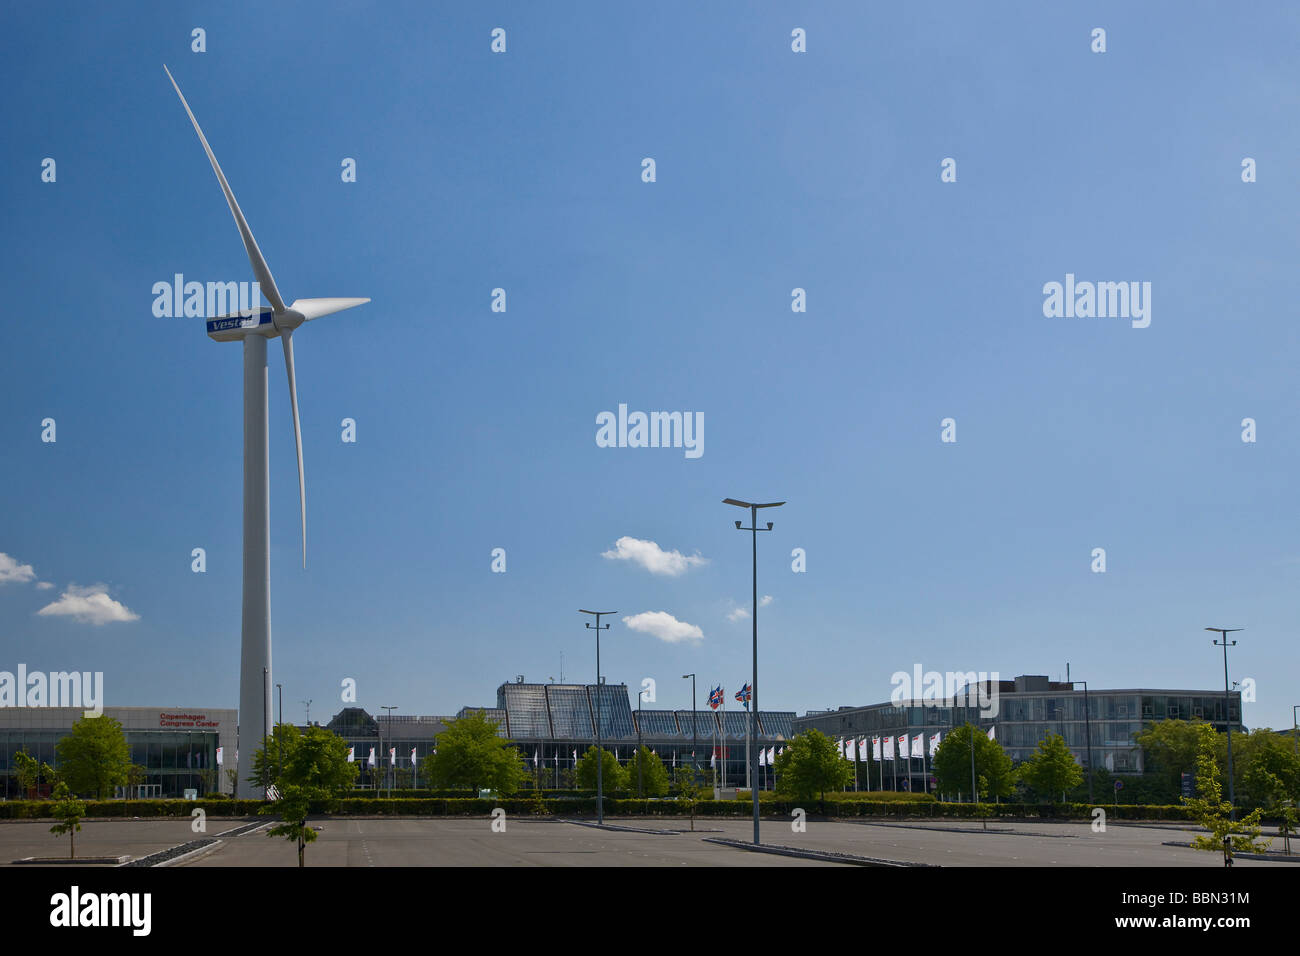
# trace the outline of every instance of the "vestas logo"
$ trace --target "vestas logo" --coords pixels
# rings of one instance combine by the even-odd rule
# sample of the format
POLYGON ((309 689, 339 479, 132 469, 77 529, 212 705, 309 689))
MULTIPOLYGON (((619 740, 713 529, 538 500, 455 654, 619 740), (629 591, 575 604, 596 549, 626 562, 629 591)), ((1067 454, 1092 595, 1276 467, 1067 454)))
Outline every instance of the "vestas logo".
POLYGON ((272 323, 272 311, 264 308, 260 313, 250 315, 246 318, 238 316, 229 316, 218 319, 211 319, 207 321, 207 329, 208 333, 238 329, 254 328, 263 325, 272 323))

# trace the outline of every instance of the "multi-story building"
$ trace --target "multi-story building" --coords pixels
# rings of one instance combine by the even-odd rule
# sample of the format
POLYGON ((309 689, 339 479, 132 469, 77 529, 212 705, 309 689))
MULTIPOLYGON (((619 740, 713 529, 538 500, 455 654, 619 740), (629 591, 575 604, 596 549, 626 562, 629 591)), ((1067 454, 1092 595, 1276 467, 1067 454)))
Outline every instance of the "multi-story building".
POLYGON ((959 693, 953 697, 904 700, 826 711, 811 711, 794 721, 795 733, 814 728, 834 739, 908 738, 909 742, 923 734, 926 744, 922 756, 876 762, 862 754, 859 783, 870 779, 873 787, 919 790, 930 783, 929 764, 930 740, 970 721, 987 733, 990 729, 1015 763, 1029 758, 1048 734, 1060 734, 1082 767, 1100 767, 1119 774, 1143 773, 1144 757, 1133 736, 1152 722, 1165 719, 1202 719, 1224 733, 1230 723, 1234 731, 1242 731, 1240 692, 1158 689, 1088 689, 1027 674, 1008 681, 989 682, 969 688, 979 695, 959 693))

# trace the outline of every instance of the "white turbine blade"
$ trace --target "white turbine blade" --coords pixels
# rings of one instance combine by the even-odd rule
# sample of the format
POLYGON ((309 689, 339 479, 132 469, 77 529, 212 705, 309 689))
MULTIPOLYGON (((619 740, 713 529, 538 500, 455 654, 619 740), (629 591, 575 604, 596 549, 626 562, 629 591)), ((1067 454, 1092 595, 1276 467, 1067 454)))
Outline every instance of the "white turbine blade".
POLYGON ((287 372, 294 427, 298 469, 302 536, 303 568, 306 568, 305 500, 305 486, 301 436, 292 342, 292 332, 286 329, 281 332, 281 337, 287 372))
POLYGON ((303 315, 306 321, 371 302, 370 298, 328 298, 312 298, 295 300, 288 308, 292 311, 296 311, 303 315))
POLYGON ((268 266, 252 234, 229 185, 193 113, 166 65, 164 69, 177 92, 215 172, 241 235, 249 260, 261 289, 276 312, 281 313, 285 312, 284 304, 268 266))

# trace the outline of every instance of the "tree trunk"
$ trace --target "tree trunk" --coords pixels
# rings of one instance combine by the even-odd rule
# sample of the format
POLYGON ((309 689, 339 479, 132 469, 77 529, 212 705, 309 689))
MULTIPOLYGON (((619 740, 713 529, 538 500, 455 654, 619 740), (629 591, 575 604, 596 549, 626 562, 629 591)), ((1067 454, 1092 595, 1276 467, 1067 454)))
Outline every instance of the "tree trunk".
POLYGON ((70 831, 70 859, 75 859, 75 829, 70 831))
POLYGON ((305 867, 304 856, 305 843, 302 836, 300 834, 298 842, 298 864, 300 868, 305 867))

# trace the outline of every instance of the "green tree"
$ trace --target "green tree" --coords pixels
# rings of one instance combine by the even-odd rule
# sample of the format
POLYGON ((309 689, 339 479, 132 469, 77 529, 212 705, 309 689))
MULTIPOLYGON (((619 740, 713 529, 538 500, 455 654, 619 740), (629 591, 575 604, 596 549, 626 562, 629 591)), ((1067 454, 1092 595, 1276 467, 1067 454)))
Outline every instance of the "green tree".
POLYGON ((32 757, 24 747, 13 754, 13 765, 23 799, 31 799, 35 796, 34 792, 38 782, 40 771, 40 765, 36 758, 32 757))
POLYGON ((100 799, 106 799, 116 785, 126 785, 131 764, 129 749, 121 723, 111 717, 103 715, 96 717, 84 717, 73 725, 71 732, 56 743, 56 750, 60 771, 70 790, 76 793, 93 793, 100 799))
POLYGON ((438 735, 437 752, 426 758, 429 785, 436 789, 490 789, 505 796, 518 790, 527 773, 518 751, 509 741, 497 735, 498 723, 488 719, 482 711, 474 711, 462 718, 448 721, 445 730, 438 735))
POLYGON ((267 830, 269 837, 283 837, 291 841, 297 841, 298 863, 299 868, 305 867, 305 844, 317 840, 317 832, 307 823, 312 800, 318 798, 319 792, 316 788, 306 787, 295 784, 285 783, 279 787, 280 799, 259 809, 259 813, 281 815, 282 822, 267 830))
POLYGON ((1295 752, 1293 743, 1284 736, 1261 728, 1241 738, 1234 737, 1234 770, 1237 775, 1237 794, 1242 803, 1272 809, 1289 800, 1300 799, 1300 756, 1295 752), (1236 746, 1237 739, 1242 739, 1244 745, 1238 753, 1236 746))
POLYGON ((50 828, 50 832, 56 835, 70 834, 70 859, 75 859, 75 833, 81 829, 80 820, 86 813, 86 805, 73 797, 66 783, 61 781, 55 786, 52 796, 56 801, 50 814, 60 822, 50 828))
POLYGON ((137 787, 145 782, 147 778, 147 771, 144 766, 137 764, 131 764, 127 771, 127 776, 125 788, 126 799, 130 799, 137 787))
POLYGON ((990 740, 987 735, 972 724, 968 723, 948 732, 941 741, 932 758, 932 769, 940 793, 970 794, 971 788, 971 752, 973 743, 977 797, 1004 797, 1012 794, 1016 777, 1010 758, 996 740, 990 740))
POLYGON ((252 771, 248 779, 257 787, 269 787, 277 785, 287 756, 299 742, 302 735, 295 725, 281 723, 274 727, 271 734, 263 740, 262 746, 253 756, 252 771))
MULTIPOLYGON (((268 836, 285 838, 297 842, 299 866, 305 866, 305 844, 316 840, 315 830, 307 823, 313 802, 330 802, 354 786, 358 770, 356 764, 347 761, 348 749, 346 741, 326 728, 314 725, 305 733, 286 734, 281 736, 283 767, 273 779, 279 793, 279 799, 259 809, 258 813, 278 815, 282 822, 268 830, 268 836)), ((264 751, 274 752, 275 742, 269 736, 264 742, 264 751)), ((268 761, 263 770, 264 775, 270 770, 268 761)))
POLYGON ((1201 720, 1186 721, 1178 719, 1167 719, 1152 723, 1134 734, 1134 741, 1144 751, 1144 764, 1147 774, 1155 777, 1161 784, 1159 795, 1163 801, 1173 802, 1181 796, 1181 774, 1196 771, 1200 744, 1200 727, 1208 727, 1215 736, 1214 744, 1216 761, 1221 770, 1226 764, 1226 737, 1214 731, 1210 725, 1201 720))
POLYGON ((779 754, 774 763, 777 794, 803 800, 818 795, 822 801, 827 790, 836 791, 844 789, 853 778, 853 764, 839 754, 834 743, 817 729, 811 729, 793 737, 787 744, 783 753, 779 754))
POLYGON ((669 789, 669 780, 668 773, 661 759, 647 748, 643 746, 634 752, 633 756, 626 766, 627 788, 643 796, 660 797, 666 795, 669 789))
POLYGON ((1083 771, 1061 735, 1049 734, 1019 769, 1020 777, 1041 797, 1047 797, 1051 803, 1057 794, 1061 794, 1061 802, 1065 801, 1065 792, 1080 784, 1084 779, 1083 771))
POLYGON ((1231 804, 1222 798, 1222 789, 1217 758, 1216 732, 1206 723, 1196 728, 1200 743, 1198 750, 1196 768, 1198 797, 1194 798, 1182 798, 1194 818, 1209 833, 1194 837, 1191 845, 1194 849, 1222 853, 1225 867, 1231 867, 1233 852, 1261 852, 1267 849, 1267 844, 1259 840, 1261 829, 1259 821, 1263 810, 1258 808, 1238 822, 1231 821, 1231 804))
POLYGON ((682 766, 675 769, 674 774, 674 783, 679 795, 678 799, 686 803, 690 816, 690 829, 694 831, 695 811, 703 787, 700 775, 691 767, 682 766))
MULTIPOLYGON (((619 764, 616 757, 612 752, 602 749, 601 783, 603 792, 607 794, 613 791, 627 789, 628 783, 625 768, 619 764)), ((592 790, 597 789, 597 764, 596 749, 593 744, 579 759, 576 769, 576 778, 579 789, 592 790)))

